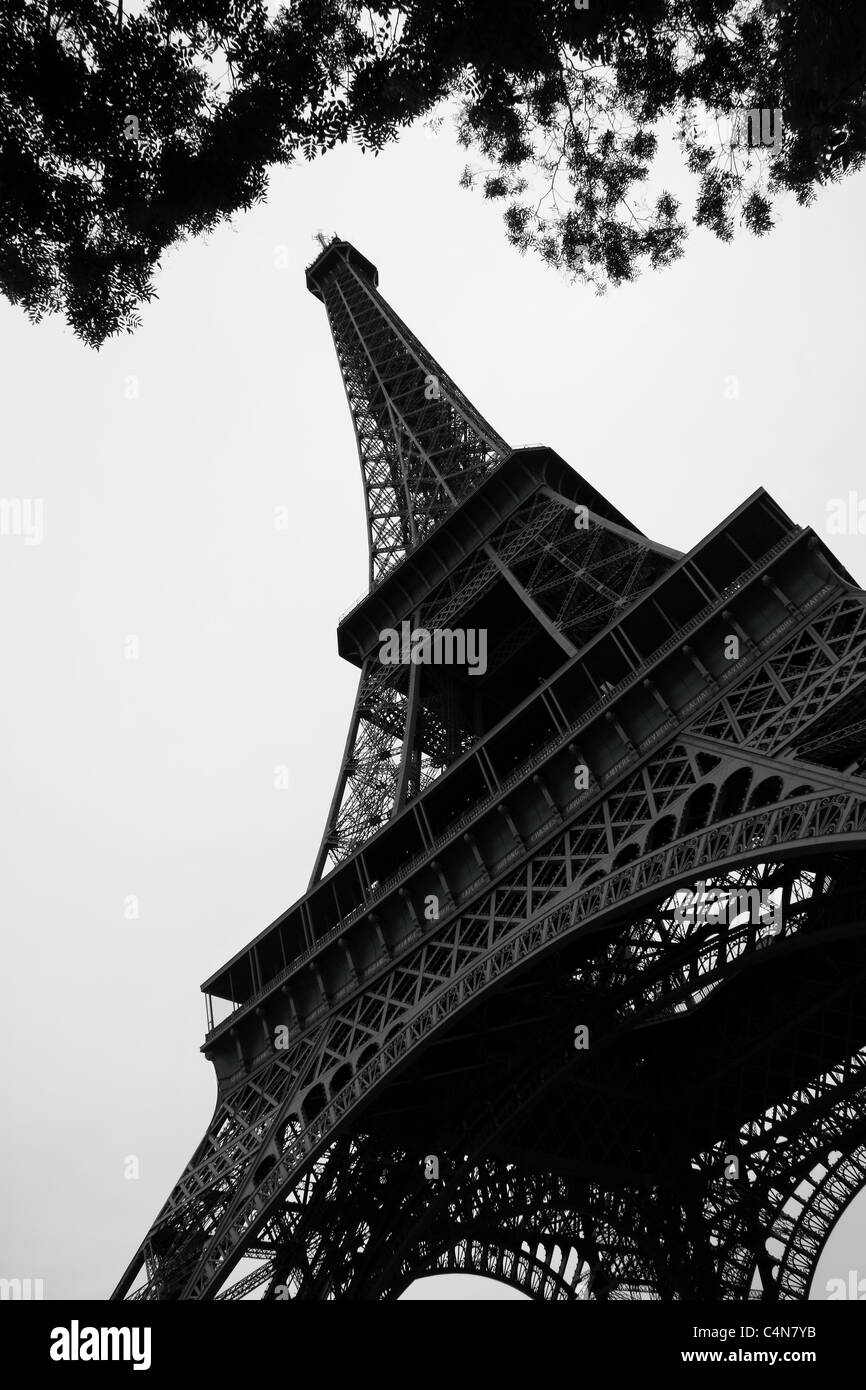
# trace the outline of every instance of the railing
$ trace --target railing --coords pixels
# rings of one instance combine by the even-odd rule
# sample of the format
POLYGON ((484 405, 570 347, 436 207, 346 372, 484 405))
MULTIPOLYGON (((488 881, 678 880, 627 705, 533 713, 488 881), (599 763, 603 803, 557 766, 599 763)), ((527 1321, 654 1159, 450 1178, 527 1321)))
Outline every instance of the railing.
MULTIPOLYGON (((496 791, 472 804, 472 808, 386 879, 378 882, 363 903, 344 916, 250 997, 235 1006, 229 1015, 205 1034, 205 1045, 214 1040, 240 1012, 254 1006, 363 917, 371 909, 484 813, 501 801, 503 795, 537 769, 548 756, 579 736, 599 715, 705 623, 734 594, 750 582, 804 533, 797 527, 754 563, 635 669, 579 715, 577 722, 536 748, 532 754, 500 781, 496 791)), ((603 774, 598 784, 603 787, 663 736, 718 693, 718 689, 742 674, 742 661, 734 663, 714 681, 637 744, 637 753, 628 752, 603 774)), ((789 613, 774 629, 752 645, 756 657, 835 587, 827 583, 801 605, 791 604, 794 616, 789 613)), ((570 801, 565 809, 570 811, 583 800, 596 796, 598 788, 588 788, 570 801)), ((548 684, 552 687, 565 670, 559 670, 548 684)), ((545 686, 533 698, 541 700, 545 686)), ((470 752, 484 746, 482 741, 470 752)))
POLYGON ((338 628, 347 617, 357 609, 375 590, 376 584, 372 587, 368 587, 366 591, 358 598, 343 612, 340 615, 337 622, 338 628))

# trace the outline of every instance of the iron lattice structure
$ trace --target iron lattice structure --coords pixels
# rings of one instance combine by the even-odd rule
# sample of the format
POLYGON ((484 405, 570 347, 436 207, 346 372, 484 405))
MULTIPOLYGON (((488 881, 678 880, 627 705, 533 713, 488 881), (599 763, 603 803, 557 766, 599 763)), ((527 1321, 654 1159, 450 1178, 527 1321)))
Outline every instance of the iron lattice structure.
POLYGON ((866 596, 820 540, 759 489, 687 555, 652 542, 549 449, 508 449, 381 298, 374 266, 336 238, 307 270, 308 286, 326 305, 358 439, 370 537, 370 592, 338 626, 339 652, 360 668, 359 692, 324 839, 308 892, 204 984, 210 1023, 203 1050, 218 1074, 218 1103, 206 1134, 113 1295, 131 1299, 396 1298, 417 1276, 452 1269, 492 1274, 541 1299, 804 1299, 833 1223, 866 1180, 866 963, 861 937, 866 895, 866 596), (413 628, 487 632, 487 665, 382 663, 380 632, 413 628), (715 891, 713 910, 687 910, 697 882, 715 891))

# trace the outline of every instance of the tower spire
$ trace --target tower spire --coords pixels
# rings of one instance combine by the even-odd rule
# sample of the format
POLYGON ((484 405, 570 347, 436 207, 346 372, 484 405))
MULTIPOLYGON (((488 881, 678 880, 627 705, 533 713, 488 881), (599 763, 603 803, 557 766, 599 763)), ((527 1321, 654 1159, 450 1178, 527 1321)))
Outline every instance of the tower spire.
POLYGON ((506 443, 481 416, 438 363, 377 292, 378 270, 349 243, 335 237, 328 243, 320 235, 323 250, 307 270, 307 287, 326 307, 356 433, 365 494, 370 557, 369 576, 371 589, 454 510, 509 451, 506 443))
POLYGON ((670 564, 675 553, 646 540, 611 504, 549 450, 511 450, 380 295, 377 268, 350 243, 334 236, 307 270, 307 286, 326 306, 355 429, 365 489, 370 555, 370 594, 339 624, 339 650, 362 670, 355 710, 310 885, 353 853, 458 758, 539 680, 568 658, 626 602, 670 564), (490 660, 469 679, 462 663, 434 657, 423 674, 425 634, 490 642, 490 660), (395 660, 382 640, 399 632, 401 656, 395 660))

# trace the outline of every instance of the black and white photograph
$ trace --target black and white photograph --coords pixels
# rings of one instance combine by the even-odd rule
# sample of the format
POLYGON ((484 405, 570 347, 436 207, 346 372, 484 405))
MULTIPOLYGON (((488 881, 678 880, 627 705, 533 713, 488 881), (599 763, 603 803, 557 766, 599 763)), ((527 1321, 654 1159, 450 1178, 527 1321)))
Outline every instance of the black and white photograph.
POLYGON ((0 0, 0 561, 3 1000, 0 1021, 0 1326, 24 1369, 89 1377, 91 1361, 167 1376, 194 1331, 204 1370, 279 1354, 288 1333, 338 1339, 346 1315, 177 1304, 538 1301, 593 1304, 556 1320, 615 1370, 644 1375, 693 1362, 809 1363, 827 1379, 858 1315, 817 1305, 866 1299, 866 6, 844 0, 0 0))

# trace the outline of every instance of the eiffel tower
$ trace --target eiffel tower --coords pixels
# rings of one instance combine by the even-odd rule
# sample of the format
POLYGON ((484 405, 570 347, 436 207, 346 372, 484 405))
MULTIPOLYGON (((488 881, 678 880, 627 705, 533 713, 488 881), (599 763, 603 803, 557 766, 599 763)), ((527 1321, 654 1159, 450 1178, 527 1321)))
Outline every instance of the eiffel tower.
POLYGON ((379 294, 377 269, 349 243, 334 237, 306 270, 307 286, 327 311, 360 453, 370 551, 369 593, 338 623, 338 652, 360 669, 358 693, 327 823, 307 893, 205 982, 209 1026, 202 1051, 216 1069, 219 1099, 207 1132, 114 1292, 115 1299, 395 1299, 419 1276, 458 1271, 489 1275, 541 1299, 803 1300, 833 1223, 866 1180, 866 863, 866 596, 826 546, 759 488, 686 555, 651 540, 548 447, 508 448, 379 294))

